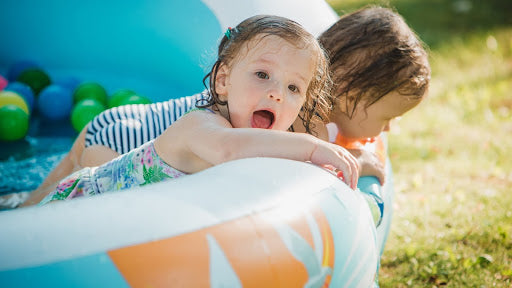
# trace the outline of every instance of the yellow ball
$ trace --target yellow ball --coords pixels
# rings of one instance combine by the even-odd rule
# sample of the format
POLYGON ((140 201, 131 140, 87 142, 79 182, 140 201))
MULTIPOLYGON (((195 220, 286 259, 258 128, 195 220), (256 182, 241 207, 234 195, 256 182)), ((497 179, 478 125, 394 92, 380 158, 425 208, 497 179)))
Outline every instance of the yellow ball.
POLYGON ((1 91, 0 94, 0 108, 6 105, 12 104, 13 105, 17 106, 22 109, 25 113, 29 114, 29 110, 28 105, 26 102, 23 98, 23 97, 16 93, 11 91, 1 91))

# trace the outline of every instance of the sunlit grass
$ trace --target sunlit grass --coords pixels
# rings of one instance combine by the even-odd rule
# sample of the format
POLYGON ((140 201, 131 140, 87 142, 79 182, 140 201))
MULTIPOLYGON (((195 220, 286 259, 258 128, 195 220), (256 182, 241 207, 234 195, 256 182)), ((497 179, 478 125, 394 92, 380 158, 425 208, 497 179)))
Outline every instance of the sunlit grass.
MULTIPOLYGON (((390 235, 382 260, 382 268, 379 276, 381 287, 512 287, 512 24, 498 8, 510 6, 510 1, 460 1, 432 0, 387 1, 386 6, 396 9, 430 47, 430 60, 433 72, 429 96, 422 104, 404 116, 389 136, 390 156, 394 168, 395 192, 394 217, 390 235), (453 5, 472 5, 462 18, 453 5)), ((365 5, 368 1, 343 0, 337 1, 330 1, 337 11, 351 11, 365 5)))

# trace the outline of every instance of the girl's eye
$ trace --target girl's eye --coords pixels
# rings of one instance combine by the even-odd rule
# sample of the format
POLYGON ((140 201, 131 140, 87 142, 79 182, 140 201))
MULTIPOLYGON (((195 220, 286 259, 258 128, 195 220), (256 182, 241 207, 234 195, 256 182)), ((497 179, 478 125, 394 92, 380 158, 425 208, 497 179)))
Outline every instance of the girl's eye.
POLYGON ((289 90, 295 93, 298 93, 299 92, 299 88, 297 86, 293 85, 289 85, 288 88, 289 90))
POLYGON ((269 77, 267 73, 263 72, 259 71, 261 72, 256 72, 256 76, 261 79, 269 79, 269 77))

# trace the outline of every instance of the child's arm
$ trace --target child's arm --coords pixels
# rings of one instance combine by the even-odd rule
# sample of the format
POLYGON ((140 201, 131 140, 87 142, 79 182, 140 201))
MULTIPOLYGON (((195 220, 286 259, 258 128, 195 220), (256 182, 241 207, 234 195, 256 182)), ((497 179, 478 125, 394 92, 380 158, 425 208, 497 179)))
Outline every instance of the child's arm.
POLYGON ((269 157, 282 158, 300 161, 310 161, 314 164, 321 165, 331 165, 343 172, 345 181, 350 187, 355 188, 359 174, 359 169, 356 159, 345 149, 337 145, 323 141, 309 134, 250 128, 233 128, 227 120, 220 116, 206 111, 194 111, 183 117, 172 125, 159 137, 155 141, 155 148, 160 157, 174 168, 187 173, 192 173, 200 171, 217 164, 237 159, 253 157, 269 157))
POLYGON ((136 149, 96 168, 87 168, 76 172, 60 182, 58 188, 50 191, 43 189, 42 193, 34 194, 23 206, 33 205, 40 202, 45 196, 47 201, 68 199, 83 195, 91 195, 108 192, 159 181, 166 178, 173 178, 175 174, 198 172, 214 165, 233 160, 251 157, 270 157, 283 158, 301 161, 309 161, 318 165, 331 165, 344 173, 344 181, 353 188, 356 188, 359 170, 355 159, 348 151, 341 147, 318 139, 308 134, 247 128, 235 129, 222 117, 207 111, 195 111, 185 116, 170 127, 152 143, 147 143, 136 149), (142 170, 158 170, 166 165, 162 160, 179 171, 147 173, 142 170))
MULTIPOLYGON (((348 149, 351 153, 357 160, 358 164, 360 168, 360 176, 374 176, 378 178, 381 184, 384 184, 385 178, 385 168, 382 163, 378 158, 376 154, 365 150, 357 149, 348 149)), ((327 128, 323 122, 317 120, 312 122, 312 132, 314 136, 323 140, 328 141, 329 139, 327 128)), ((293 130, 296 132, 307 132, 301 119, 298 117, 293 125, 293 130)))

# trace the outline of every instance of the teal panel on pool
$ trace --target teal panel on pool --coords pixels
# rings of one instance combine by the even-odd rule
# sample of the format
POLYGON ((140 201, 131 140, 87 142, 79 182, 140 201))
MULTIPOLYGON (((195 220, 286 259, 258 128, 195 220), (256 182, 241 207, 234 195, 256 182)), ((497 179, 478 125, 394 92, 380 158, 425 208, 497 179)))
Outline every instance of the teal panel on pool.
POLYGON ((340 247, 344 247, 344 249, 335 249, 335 256, 331 282, 329 287, 371 287, 370 283, 372 283, 377 270, 378 256, 379 251, 376 242, 376 232, 372 218, 366 205, 366 201, 359 201, 362 199, 361 195, 344 193, 333 193, 329 201, 322 201, 322 210, 330 212, 325 214, 327 219, 331 224, 334 243, 340 247), (353 209, 358 212, 347 217, 345 210, 353 209), (365 282, 368 285, 360 285, 365 282))
POLYGON ((20 288, 27 287, 73 287, 77 288, 94 287, 129 287, 125 280, 106 253, 101 253, 45 265, 36 267, 23 268, 14 270, 0 271, 0 287, 16 287, 20 288))
POLYGON ((83 81, 96 81, 103 85, 110 91, 122 88, 130 88, 156 101, 193 94, 202 90, 202 79, 207 69, 214 61, 217 43, 222 33, 219 22, 210 9, 199 0, 181 1, 167 1, 163 0, 145 1, 130 0, 118 1, 75 1, 55 0, 41 1, 19 0, 19 1, 0 1, 0 27, 2 27, 2 45, 0 45, 0 72, 5 74, 9 66, 19 60, 31 60, 36 62, 53 77, 77 77, 83 81))

